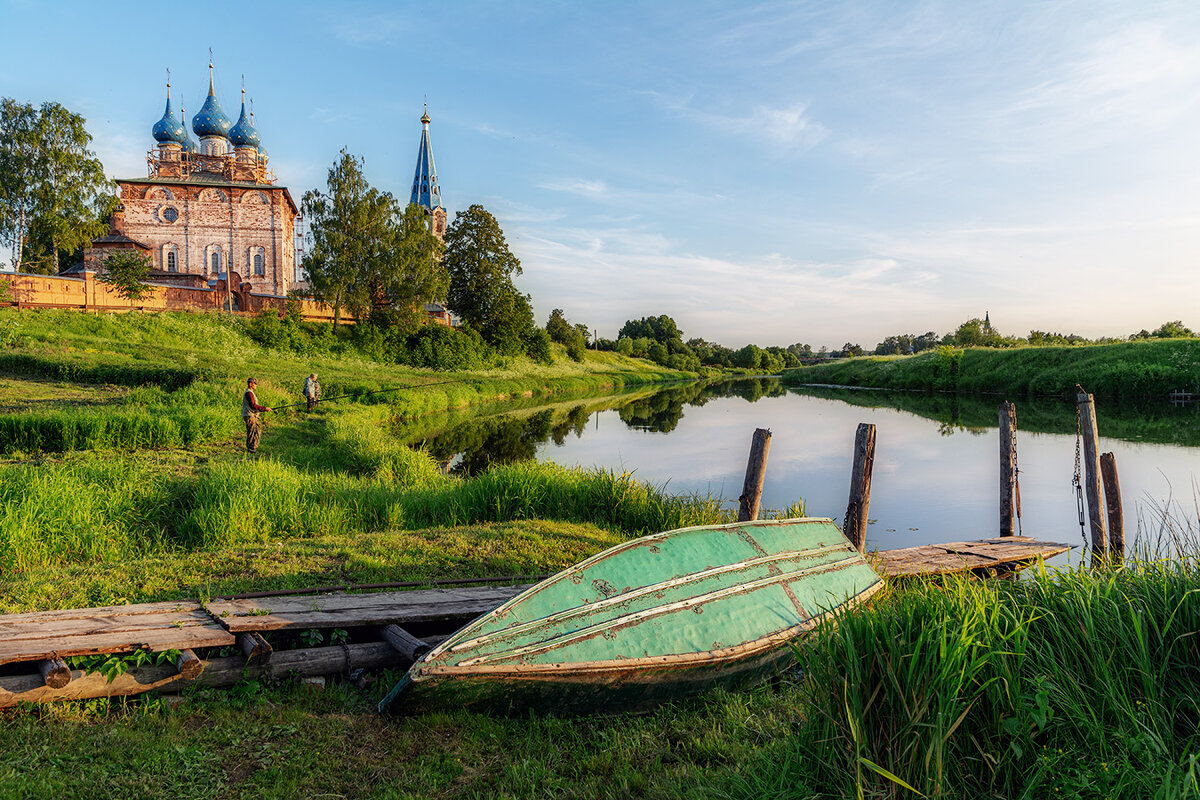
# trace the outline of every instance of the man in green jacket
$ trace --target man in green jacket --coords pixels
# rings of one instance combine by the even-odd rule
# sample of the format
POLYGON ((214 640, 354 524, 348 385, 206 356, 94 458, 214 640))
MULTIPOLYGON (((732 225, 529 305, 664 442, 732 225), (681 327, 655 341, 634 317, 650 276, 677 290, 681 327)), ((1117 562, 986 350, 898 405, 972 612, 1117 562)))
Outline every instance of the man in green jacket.
POLYGON ((247 383, 247 388, 243 396, 242 415, 245 421, 247 434, 246 443, 246 450, 251 453, 256 453, 261 434, 261 425, 258 414, 262 412, 270 412, 270 408, 258 404, 255 392, 257 382, 255 378, 249 377, 247 383))

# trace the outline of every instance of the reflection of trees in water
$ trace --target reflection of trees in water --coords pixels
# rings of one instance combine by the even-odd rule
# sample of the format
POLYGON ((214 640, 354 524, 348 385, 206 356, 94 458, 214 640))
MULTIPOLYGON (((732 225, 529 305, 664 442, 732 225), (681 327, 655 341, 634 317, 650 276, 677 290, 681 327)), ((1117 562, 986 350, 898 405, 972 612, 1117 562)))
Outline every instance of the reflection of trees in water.
MULTIPOLYGON (((998 405, 1004 398, 1000 396, 833 388, 829 387, 790 387, 793 393, 843 402, 855 406, 873 408, 892 408, 932 420, 937 423, 939 432, 943 437, 966 432, 975 436, 998 427, 998 405)), ((1123 440, 1194 446, 1200 445, 1200 406, 1174 409, 1165 399, 1147 400, 1124 398, 1114 400, 1097 398, 1101 435, 1123 440)), ((1074 435, 1076 431, 1076 406, 1072 400, 1051 398, 1015 398, 1018 429, 1031 432, 1074 435)))
MULTIPOLYGON (((572 407, 557 423, 553 411, 544 410, 527 417, 495 416, 470 420, 454 427, 423 443, 435 460, 446 463, 461 453, 461 461, 450 470, 454 474, 477 475, 492 465, 534 459, 539 445, 549 441, 561 446, 569 435, 582 436, 591 415, 583 404, 572 407)), ((787 390, 775 378, 758 378, 710 383, 697 382, 669 388, 648 397, 633 401, 617 409, 621 420, 630 428, 663 433, 674 431, 683 415, 685 405, 700 406, 712 398, 739 397, 753 403, 763 397, 782 396, 787 390)))
POLYGON ((684 405, 701 406, 713 398, 739 397, 752 403, 764 397, 774 397, 786 394, 786 388, 775 378, 757 378, 711 383, 695 383, 662 391, 648 398, 632 402, 619 410, 620 418, 629 427, 655 432, 668 433, 675 429, 683 415, 684 405))

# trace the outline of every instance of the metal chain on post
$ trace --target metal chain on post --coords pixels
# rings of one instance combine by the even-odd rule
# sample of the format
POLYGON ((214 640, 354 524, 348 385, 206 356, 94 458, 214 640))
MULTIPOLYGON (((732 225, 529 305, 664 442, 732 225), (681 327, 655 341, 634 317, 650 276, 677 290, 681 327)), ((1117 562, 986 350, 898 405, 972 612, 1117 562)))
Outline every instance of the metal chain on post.
POLYGON ((1012 443, 1013 469, 1015 502, 1015 509, 1017 521, 1017 529, 1018 535, 1023 535, 1021 519, 1021 506, 1018 457, 1017 446, 1017 431, 1015 406, 1010 406, 1011 423, 1010 427, 1012 443))
POLYGON ((1082 484, 1081 447, 1081 413, 1077 404, 1076 408, 1077 434, 1075 449, 1075 458, 1073 482, 1076 494, 1078 518, 1081 532, 1081 537, 1086 548, 1088 543, 1086 531, 1085 508, 1082 484))

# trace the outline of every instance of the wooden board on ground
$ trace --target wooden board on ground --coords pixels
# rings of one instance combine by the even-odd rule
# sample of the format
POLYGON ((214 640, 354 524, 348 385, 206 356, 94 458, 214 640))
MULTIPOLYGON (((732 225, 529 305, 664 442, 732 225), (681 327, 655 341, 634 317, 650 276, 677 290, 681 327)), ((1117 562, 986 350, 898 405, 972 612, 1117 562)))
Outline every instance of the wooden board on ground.
POLYGON ((342 628, 372 625, 467 621, 492 610, 529 587, 525 585, 497 586, 352 594, 339 593, 322 595, 273 597, 235 600, 213 600, 204 605, 208 612, 232 633, 294 629, 342 628))
POLYGON ((152 651, 228 646, 235 644, 235 637, 214 621, 197 601, 187 600, 85 609, 73 609, 5 615, 0 616, 0 664, 46 658, 124 652, 143 648, 152 651))
POLYGON ((960 572, 996 569, 1003 571, 1019 568, 1039 558, 1046 559, 1070 550, 1071 546, 1060 543, 1041 541, 1021 536, 1012 536, 973 541, 921 546, 901 549, 877 551, 870 556, 873 564, 880 573, 890 577, 946 574, 960 572))

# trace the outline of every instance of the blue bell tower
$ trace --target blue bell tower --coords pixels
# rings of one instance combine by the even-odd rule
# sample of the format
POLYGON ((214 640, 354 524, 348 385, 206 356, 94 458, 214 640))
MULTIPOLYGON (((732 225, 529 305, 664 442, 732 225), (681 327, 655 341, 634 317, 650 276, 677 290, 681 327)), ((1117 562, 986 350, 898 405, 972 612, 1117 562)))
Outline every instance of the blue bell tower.
POLYGON ((422 208, 430 219, 430 230, 440 239, 444 236, 446 224, 446 213, 442 205, 439 187, 429 133, 430 118, 426 108, 421 118, 422 130, 413 182, 410 204, 415 204, 422 208))

